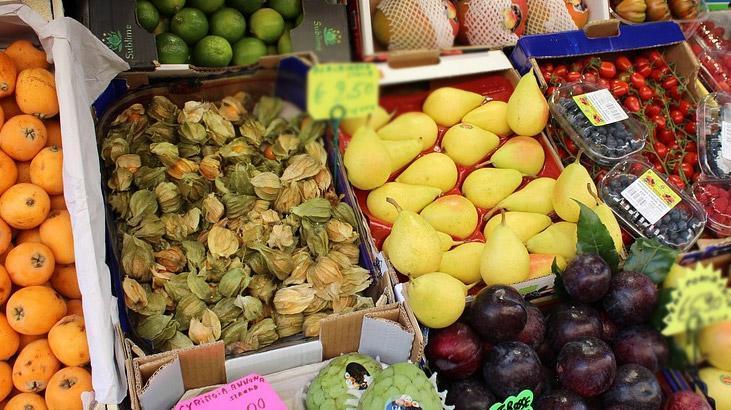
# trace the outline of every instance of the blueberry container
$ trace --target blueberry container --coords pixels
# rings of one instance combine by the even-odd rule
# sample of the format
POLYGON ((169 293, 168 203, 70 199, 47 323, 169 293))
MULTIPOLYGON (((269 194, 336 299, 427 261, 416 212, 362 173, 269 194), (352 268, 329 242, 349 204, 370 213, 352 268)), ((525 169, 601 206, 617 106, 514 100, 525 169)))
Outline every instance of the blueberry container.
POLYGON ((731 139, 726 145, 723 140, 723 132, 726 127, 726 134, 731 136, 731 94, 723 92, 715 92, 704 97, 698 105, 697 115, 698 153, 699 161, 704 173, 712 177, 720 179, 731 179, 731 139))
POLYGON ((601 166, 610 167, 624 159, 642 150, 647 138, 647 129, 643 123, 629 114, 617 104, 613 110, 607 109, 604 113, 611 114, 626 114, 627 118, 616 122, 598 126, 594 125, 576 102, 574 97, 601 90, 595 85, 584 83, 571 83, 560 87, 554 91, 550 98, 549 105, 553 117, 561 128, 588 157, 601 166))
POLYGON ((620 162, 611 169, 600 182, 599 191, 600 197, 613 211, 620 222, 634 235, 656 240, 665 245, 685 251, 692 246, 704 230, 707 218, 704 208, 692 197, 668 182, 665 176, 656 173, 651 164, 638 157, 633 157, 620 162), (645 192, 634 190, 634 196, 625 190, 634 182, 644 176, 655 189, 650 188, 645 192), (665 203, 669 210, 654 222, 646 208, 658 203, 665 203), (633 204, 641 203, 645 214, 641 213, 633 204), (666 200, 674 204, 667 206, 666 200), (632 201, 627 197, 633 197, 632 201))
POLYGON ((723 180, 707 178, 703 178, 693 184, 692 189, 694 197, 701 205, 705 209, 707 216, 707 227, 721 237, 727 237, 731 236, 731 180, 723 180))

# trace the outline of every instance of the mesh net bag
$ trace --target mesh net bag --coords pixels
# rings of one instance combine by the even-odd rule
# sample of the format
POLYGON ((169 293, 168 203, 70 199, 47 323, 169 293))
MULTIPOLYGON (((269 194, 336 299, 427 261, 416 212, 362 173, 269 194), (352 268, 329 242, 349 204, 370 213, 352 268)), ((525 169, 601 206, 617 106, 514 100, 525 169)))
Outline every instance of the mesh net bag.
POLYGON ((452 47, 454 41, 454 32, 447 16, 447 11, 442 0, 383 0, 377 7, 384 15, 388 22, 390 35, 389 50, 430 49, 440 49, 452 47))
POLYGON ((527 34, 532 34, 551 33, 578 29, 568 11, 564 0, 528 0, 529 15, 526 30, 527 34))
POLYGON ((476 45, 492 47, 515 45, 518 39, 515 30, 521 27, 522 20, 526 18, 522 10, 510 0, 472 0, 465 3, 463 13, 461 13, 461 40, 471 45, 476 45))

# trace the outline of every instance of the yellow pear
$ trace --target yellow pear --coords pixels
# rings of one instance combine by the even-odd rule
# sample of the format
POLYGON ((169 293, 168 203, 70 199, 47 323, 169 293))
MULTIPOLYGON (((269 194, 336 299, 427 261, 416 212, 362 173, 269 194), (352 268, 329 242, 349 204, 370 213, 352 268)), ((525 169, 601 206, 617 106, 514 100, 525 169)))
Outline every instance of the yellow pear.
POLYGON ((448 195, 439 198, 424 208, 419 214, 430 223, 437 231, 445 233, 457 238, 463 239, 471 235, 477 227, 478 221, 478 216, 477 211, 473 204, 466 198, 460 195, 448 195))
POLYGON ((520 135, 533 136, 541 133, 548 121, 549 115, 549 108, 546 100, 537 83, 533 70, 531 70, 521 78, 511 96, 508 102, 506 115, 508 124, 515 133, 520 135))
POLYGON ((562 270, 566 267, 567 264, 565 259, 561 255, 538 254, 530 254, 531 267, 529 277, 529 279, 532 279, 552 274, 552 268, 554 260, 555 260, 558 267, 562 270))
POLYGON ((537 175, 543 168, 545 157, 545 153, 541 144, 535 138, 522 136, 517 136, 511 138, 504 144, 491 156, 490 160, 493 166, 497 168, 508 169, 514 169, 526 175, 533 176, 537 175))
POLYGON ((488 286, 501 284, 504 285, 512 285, 523 281, 528 278, 530 271, 530 260, 528 252, 524 244, 512 229, 507 226, 503 212, 503 218, 500 224, 492 231, 490 236, 486 240, 486 244, 481 256, 480 271, 483 280, 488 286))
POLYGON ((731 371, 726 371, 712 367, 707 367, 699 370, 699 377, 707 386, 709 396, 714 399, 717 410, 731 410, 731 371))
POLYGON ((462 192, 475 206, 485 209, 491 209, 501 201, 512 193, 519 187, 522 182, 522 176, 520 172, 512 169, 482 168, 484 169, 478 169, 469 174, 462 185, 462 192))
POLYGON ((353 135, 345 150, 343 158, 344 165, 346 169, 348 178, 352 185, 363 190, 370 190, 378 187, 384 184, 389 178, 391 171, 391 160, 388 151, 370 124, 366 124, 358 129, 353 135))
POLYGON ((575 161, 564 169, 557 180, 553 191, 552 200, 554 209, 560 218, 569 222, 577 222, 579 217, 580 210, 579 205, 574 201, 576 200, 593 209, 597 206, 597 202, 591 192, 596 192, 596 187, 589 173, 584 166, 580 164, 580 155, 578 155, 575 161), (587 191, 587 183, 591 189, 587 191))
POLYGON ((508 103, 501 101, 490 101, 467 113, 462 119, 462 122, 470 123, 495 134, 500 137, 506 137, 511 135, 512 131, 507 122, 507 111, 508 103))
POLYGON ((439 237, 441 246, 441 250, 445 252, 450 250, 453 246, 457 244, 461 244, 463 242, 454 241, 454 239, 449 235, 445 233, 438 231, 437 232, 437 233, 439 237))
POLYGON ((444 134, 442 141, 442 147, 445 153, 459 165, 468 166, 474 165, 484 158, 499 145, 499 137, 493 133, 482 129, 472 124, 464 122, 453 126, 444 134))
POLYGON ((448 127, 457 124, 469 112, 481 105, 485 99, 482 95, 473 92, 451 87, 442 87, 431 92, 426 99, 422 108, 424 113, 430 116, 437 124, 448 127))
POLYGON ((700 332, 698 340, 698 345, 701 353, 711 365, 719 369, 727 371, 731 371, 731 319, 725 321, 717 322, 704 327, 700 332))
POLYGON ((459 280, 443 272, 431 272, 416 278, 412 278, 404 287, 407 302, 419 322, 427 327, 437 329, 446 327, 457 321, 465 309, 467 290, 466 285, 459 280))
POLYGON ((399 170, 405 166, 418 156, 418 155, 422 150, 422 143, 417 139, 410 139, 408 140, 382 140, 382 141, 389 153, 389 156, 391 160, 391 171, 392 173, 399 170))
POLYGON ((437 188, 420 185, 413 185, 394 182, 387 182, 387 183, 369 193, 366 201, 367 207, 371 215, 384 222, 393 223, 397 218, 399 213, 395 207, 387 201, 387 198, 392 198, 404 209, 418 213, 440 195, 441 191, 437 188))
POLYGON ((394 199, 386 199, 398 209, 399 215, 393 225, 390 233, 383 245, 383 252, 389 259, 394 267, 401 273, 413 277, 436 271, 439 267, 442 256, 441 243, 436 230, 420 215, 410 210, 402 210, 394 199))
POLYGON ((471 284, 479 282, 481 278, 480 272, 481 256, 486 243, 478 242, 468 242, 458 246, 451 250, 444 253, 442 259, 439 270, 452 276, 467 284, 471 284))
POLYGON ((532 180, 524 187, 510 195, 499 203, 496 207, 512 211, 518 211, 545 214, 547 215, 553 211, 553 205, 551 199, 556 182, 555 178, 543 177, 532 180))
MULTIPOLYGON (((521 240, 524 244, 529 239, 544 230, 551 224, 551 220, 547 215, 535 213, 523 212, 504 212, 505 223, 521 240)), ((484 228, 484 237, 489 237, 494 230, 502 223, 503 216, 498 214, 489 219, 484 228)))
POLYGON ((410 184, 433 186, 444 192, 451 190, 456 184, 458 176, 457 167, 453 160, 446 155, 441 153, 430 153, 419 158, 406 168, 396 179, 395 181, 410 184))
POLYGON ((420 141, 422 145, 422 151, 431 147, 436 143, 438 132, 438 127, 431 117, 421 112, 408 112, 400 115, 390 122, 378 130, 378 136, 384 140, 393 140, 416 139, 420 141))
MULTIPOLYGON (((347 134, 352 136, 361 126, 365 125, 368 117, 361 117, 347 118, 341 121, 341 129, 347 134)), ((377 130, 387 124, 390 119, 390 114, 385 111, 382 107, 378 106, 375 111, 371 115, 370 124, 373 129, 377 130)))
POLYGON ((602 223, 607 229, 614 243, 616 251, 620 255, 624 255, 624 248, 621 228, 612 209, 599 198, 596 192, 592 191, 591 185, 587 185, 587 188, 597 203, 597 205, 593 210, 596 214, 602 223))
POLYGON ((560 255, 569 263, 576 255, 577 231, 577 224, 569 222, 559 222, 551 225, 543 231, 529 239, 526 244, 528 249, 531 253, 560 255))

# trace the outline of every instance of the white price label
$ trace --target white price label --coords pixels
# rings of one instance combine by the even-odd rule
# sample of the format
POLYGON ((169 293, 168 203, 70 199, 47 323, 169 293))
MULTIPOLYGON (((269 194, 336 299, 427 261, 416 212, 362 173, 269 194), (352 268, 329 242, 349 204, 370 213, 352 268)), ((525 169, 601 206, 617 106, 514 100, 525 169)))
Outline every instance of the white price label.
POLYGON ((620 193, 650 224, 654 224, 658 221, 674 207, 680 202, 681 198, 659 177, 652 170, 648 170, 620 193))
POLYGON ((572 97, 581 110, 590 122, 595 126, 602 126, 629 119, 627 114, 612 95, 609 90, 605 89, 599 90, 575 96, 572 97))
POLYGON ((726 121, 722 121, 721 134, 721 139, 722 157, 727 160, 731 160, 731 122, 726 121))

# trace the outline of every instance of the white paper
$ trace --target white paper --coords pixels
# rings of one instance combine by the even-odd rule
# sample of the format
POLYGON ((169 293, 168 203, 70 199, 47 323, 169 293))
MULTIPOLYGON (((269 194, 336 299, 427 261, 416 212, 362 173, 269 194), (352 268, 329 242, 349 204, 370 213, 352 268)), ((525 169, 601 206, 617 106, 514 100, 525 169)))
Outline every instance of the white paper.
POLYGON ((658 197, 656 193, 639 177, 620 193, 650 224, 654 224, 672 209, 668 204, 658 197))
POLYGON ((587 99, 594 108, 601 116, 603 122, 595 124, 595 120, 589 119, 594 125, 601 126, 629 119, 627 114, 612 95, 608 89, 601 89, 596 91, 595 91, 573 97, 575 100, 582 97, 587 99))
POLYGON ((722 121, 721 133, 721 137, 722 157, 727 160, 731 160, 731 122, 726 121, 722 121))

